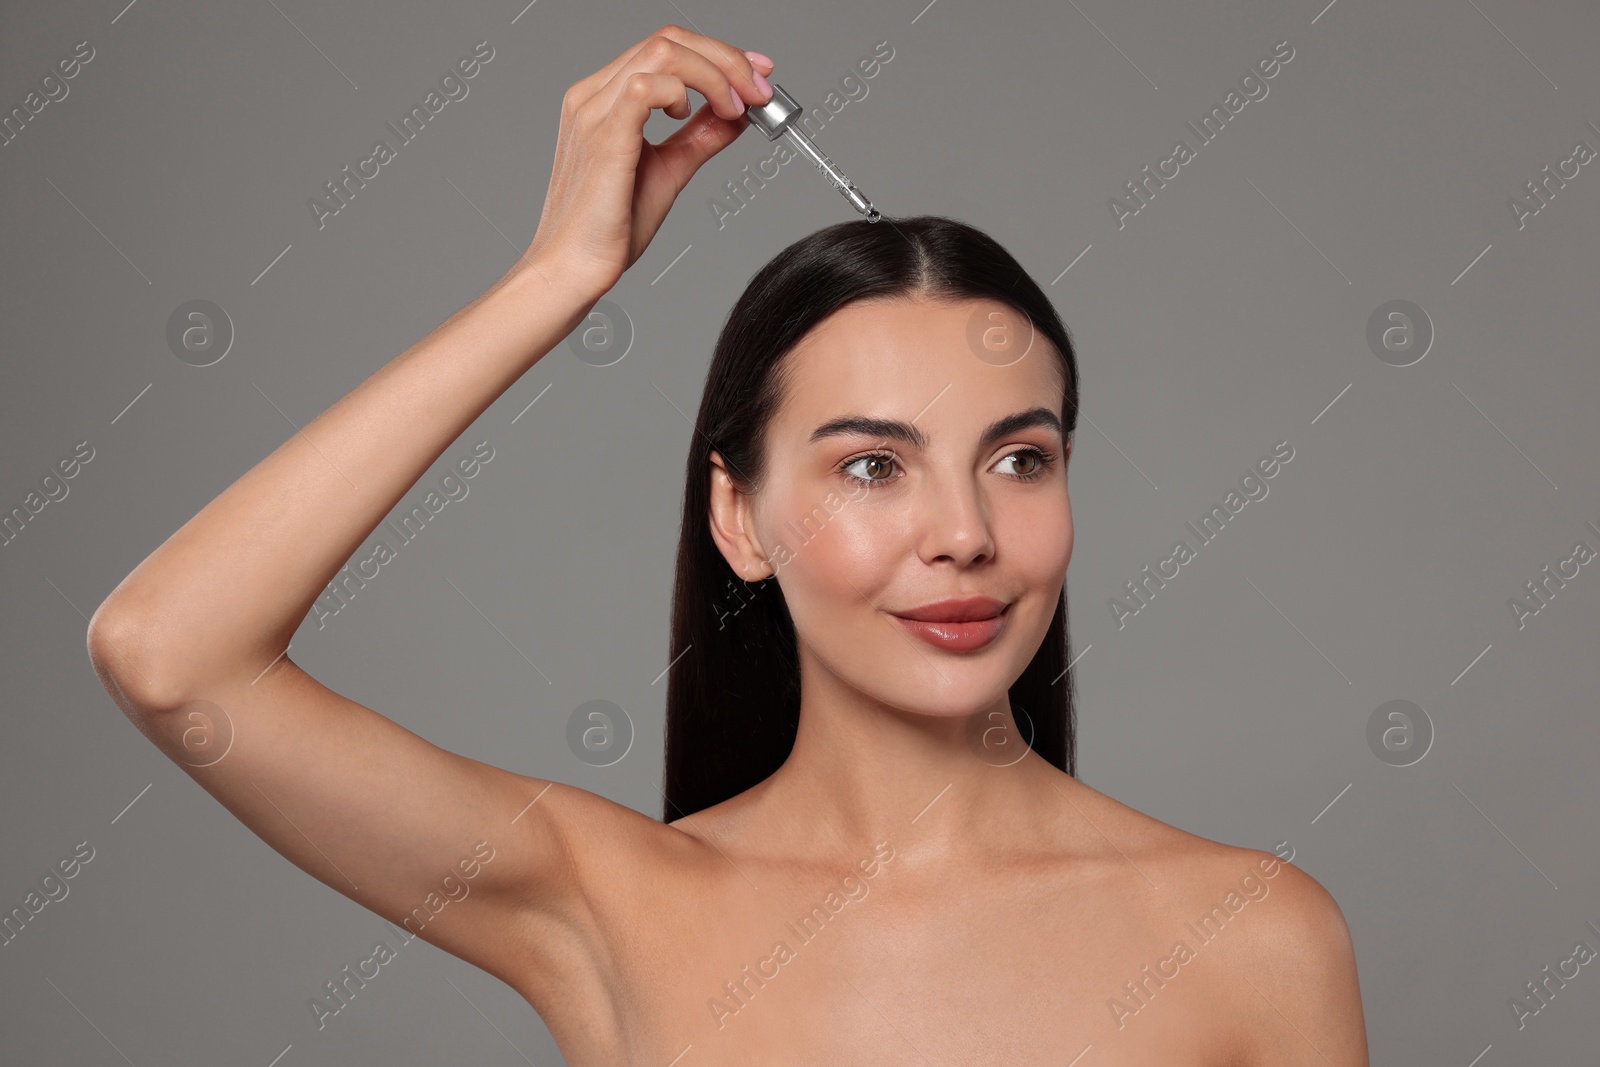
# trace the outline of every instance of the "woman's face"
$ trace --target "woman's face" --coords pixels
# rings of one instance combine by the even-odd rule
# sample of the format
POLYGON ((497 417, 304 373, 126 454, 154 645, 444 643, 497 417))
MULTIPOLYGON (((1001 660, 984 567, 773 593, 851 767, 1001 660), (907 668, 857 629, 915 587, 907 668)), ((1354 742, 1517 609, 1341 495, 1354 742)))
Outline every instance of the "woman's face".
POLYGON ((1025 355, 1015 357, 1030 333, 1021 314, 998 302, 899 298, 847 305, 816 326, 788 356, 789 389, 767 432, 766 478, 753 497, 735 495, 719 467, 713 471, 713 531, 726 557, 748 579, 775 573, 795 624, 805 685, 827 677, 895 708, 931 715, 962 715, 990 709, 1031 661, 1053 617, 1074 543, 1066 474, 1068 451, 1060 430, 1063 373, 1048 340, 1034 334, 1025 355), (998 623, 911 625, 902 616, 932 604, 989 597, 1005 606, 998 623), (1009 327, 1009 349, 985 343, 1009 327))

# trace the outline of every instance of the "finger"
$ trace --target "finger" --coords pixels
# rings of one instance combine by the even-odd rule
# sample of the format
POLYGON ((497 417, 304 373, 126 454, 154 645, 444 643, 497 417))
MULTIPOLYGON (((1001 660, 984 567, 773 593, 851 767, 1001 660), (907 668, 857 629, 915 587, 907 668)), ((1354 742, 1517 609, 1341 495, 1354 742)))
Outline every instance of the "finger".
POLYGON ((666 114, 672 118, 682 120, 688 118, 691 112, 691 104, 686 88, 682 98, 675 104, 663 109, 666 114))
MULTIPOLYGON (((621 85, 611 113, 618 118, 614 129, 633 131, 628 136, 637 137, 653 109, 662 109, 674 117, 684 117, 688 110, 687 90, 683 81, 674 74, 646 71, 633 71, 620 74, 621 85)), ((710 111, 712 106, 709 101, 704 109, 717 121, 740 132, 745 124, 742 111, 738 120, 724 118, 710 111)), ((731 110, 731 101, 723 101, 723 110, 731 110)))
MULTIPOLYGON (((633 58, 631 62, 618 70, 611 81, 596 94, 592 105, 615 110, 621 100, 630 79, 640 73, 672 75, 689 87, 698 91, 721 117, 732 120, 742 117, 746 106, 742 100, 735 100, 729 79, 722 69, 701 53, 685 45, 661 36, 650 39, 633 58)), ((652 106, 666 107, 666 102, 652 106)))
MULTIPOLYGON (((756 68, 745 52, 719 39, 707 36, 674 24, 666 24, 652 36, 664 37, 690 48, 711 59, 738 88, 741 96, 749 103, 765 102, 766 95, 755 82, 753 75, 756 68)), ((648 42, 647 38, 635 46, 634 54, 648 42)), ((762 75, 770 73, 773 68, 768 62, 762 75)))
MULTIPOLYGON (((658 33, 706 55, 721 68, 748 103, 764 103, 767 97, 754 80, 755 66, 745 52, 719 39, 710 37, 670 24, 661 29, 658 33)), ((762 75, 772 72, 772 66, 768 63, 762 75)))
POLYGON ((706 161, 736 140, 742 134, 746 124, 720 118, 708 104, 701 107, 690 120, 656 145, 656 154, 661 164, 673 177, 678 189, 682 189, 693 175, 706 161))
POLYGON ((607 94, 607 101, 614 101, 621 73, 641 68, 676 73, 711 102, 723 117, 734 118, 731 100, 727 109, 721 106, 722 98, 729 96, 726 85, 732 84, 745 104, 764 103, 770 96, 754 82, 755 67, 743 51, 724 42, 669 23, 641 41, 595 73, 577 83, 580 101, 607 94), (671 55, 689 67, 669 68, 659 62, 671 55), (720 79, 708 76, 712 69, 720 74, 720 79), (703 59, 709 67, 699 64, 695 59, 703 59), (675 43, 680 49, 669 49, 675 43))

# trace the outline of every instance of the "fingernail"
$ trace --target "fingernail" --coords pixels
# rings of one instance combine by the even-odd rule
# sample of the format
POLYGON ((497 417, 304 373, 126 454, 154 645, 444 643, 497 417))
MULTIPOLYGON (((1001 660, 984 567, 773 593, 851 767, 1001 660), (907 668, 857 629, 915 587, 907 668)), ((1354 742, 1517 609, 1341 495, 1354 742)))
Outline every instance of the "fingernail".
POLYGON ((730 84, 729 89, 730 97, 740 114, 744 113, 748 106, 740 96, 734 87, 730 84))
POLYGON ((767 100, 770 100, 772 95, 772 88, 766 77, 762 75, 759 71, 753 71, 753 81, 761 90, 767 100))
POLYGON ((774 62, 768 57, 761 53, 750 51, 743 52, 749 60, 754 64, 764 66, 770 69, 775 67, 774 62))

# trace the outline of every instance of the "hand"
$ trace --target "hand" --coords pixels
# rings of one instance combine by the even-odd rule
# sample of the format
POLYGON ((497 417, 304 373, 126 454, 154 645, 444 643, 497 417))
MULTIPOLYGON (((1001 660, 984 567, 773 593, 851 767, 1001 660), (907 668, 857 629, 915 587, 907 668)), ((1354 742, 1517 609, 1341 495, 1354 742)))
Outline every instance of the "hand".
POLYGON ((748 123, 744 107, 769 101, 772 91, 756 80, 772 70, 770 63, 755 67, 743 50, 669 23, 596 72, 576 82, 565 92, 551 180, 535 237, 523 259, 560 272, 565 284, 579 284, 597 297, 610 289, 645 250, 678 194, 703 163, 736 139, 748 123), (688 121, 657 145, 644 140, 642 129, 652 109, 688 121), (691 118, 687 88, 700 92, 707 101, 691 118))

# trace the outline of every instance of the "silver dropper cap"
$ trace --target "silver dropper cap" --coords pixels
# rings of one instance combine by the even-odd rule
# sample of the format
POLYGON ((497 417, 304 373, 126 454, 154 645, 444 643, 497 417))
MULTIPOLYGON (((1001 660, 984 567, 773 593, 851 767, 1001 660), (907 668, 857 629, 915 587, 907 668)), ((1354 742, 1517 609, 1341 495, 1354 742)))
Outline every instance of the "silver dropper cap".
POLYGON ((771 141, 785 136, 792 145, 813 162, 829 181, 871 222, 879 221, 881 214, 859 190, 838 168, 805 134, 798 125, 803 109, 780 85, 772 84, 772 97, 766 104, 748 106, 746 113, 751 123, 771 141))

